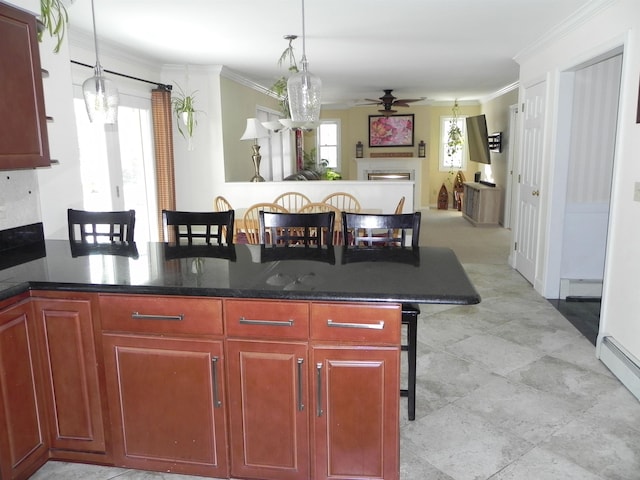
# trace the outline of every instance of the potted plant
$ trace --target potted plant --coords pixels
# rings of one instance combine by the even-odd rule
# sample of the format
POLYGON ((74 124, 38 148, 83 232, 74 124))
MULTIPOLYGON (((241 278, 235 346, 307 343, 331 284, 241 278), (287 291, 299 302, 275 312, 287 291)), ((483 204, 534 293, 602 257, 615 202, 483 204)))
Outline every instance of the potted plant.
POLYGON ((194 91, 188 94, 184 92, 180 86, 176 83, 179 92, 174 96, 173 95, 171 101, 174 113, 176 117, 178 129, 181 135, 187 140, 190 151, 191 149, 191 142, 197 122, 196 114, 200 111, 195 109, 195 94, 198 91, 194 91))
MULTIPOLYGON (((289 107, 287 85, 288 78, 285 76, 281 76, 271 87, 271 91, 275 93, 279 98, 279 105, 284 118, 291 118, 289 107)), ((281 55, 278 61, 278 66, 282 66, 283 63, 288 62, 288 70, 289 74, 293 74, 299 72, 294 53, 294 49, 292 43, 297 37, 296 35, 286 35, 284 38, 289 42, 287 47, 281 55)))
POLYGON ((457 153, 462 147, 463 143, 463 139, 462 132, 458 124, 458 119, 459 109, 458 105, 456 101, 452 109, 453 117, 450 123, 450 127, 447 136, 447 154, 450 158, 457 153))
POLYGON ((58 53, 62 44, 66 30, 66 26, 69 20, 66 8, 62 0, 40 0, 41 6, 41 11, 40 20, 42 27, 38 29, 38 40, 42 42, 42 35, 47 30, 51 36, 57 38, 57 42, 53 53, 58 53))

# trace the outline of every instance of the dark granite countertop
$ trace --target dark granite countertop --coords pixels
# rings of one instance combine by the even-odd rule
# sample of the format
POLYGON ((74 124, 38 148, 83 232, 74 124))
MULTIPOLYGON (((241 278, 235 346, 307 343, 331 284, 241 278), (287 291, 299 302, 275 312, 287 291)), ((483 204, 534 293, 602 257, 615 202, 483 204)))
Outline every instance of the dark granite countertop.
POLYGON ((67 240, 46 240, 43 251, 36 245, 31 259, 27 252, 21 252, 24 262, 0 269, 0 301, 29 289, 38 289, 122 293, 309 300, 320 301, 366 301, 465 304, 479 303, 480 298, 454 253, 449 248, 423 247, 416 249, 399 249, 375 250, 376 260, 367 249, 345 250, 341 247, 326 249, 283 248, 271 249, 256 245, 236 245, 230 248, 218 247, 174 247, 161 243, 149 243, 133 245, 100 245, 96 251, 86 247, 72 248, 67 240))

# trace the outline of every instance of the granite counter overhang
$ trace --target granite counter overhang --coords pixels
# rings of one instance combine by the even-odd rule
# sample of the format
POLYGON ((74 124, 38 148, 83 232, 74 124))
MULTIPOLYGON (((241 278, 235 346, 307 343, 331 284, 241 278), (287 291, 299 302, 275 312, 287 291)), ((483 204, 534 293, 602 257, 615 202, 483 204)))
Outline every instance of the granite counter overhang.
POLYGON ((68 240, 46 240, 45 245, 45 256, 11 267, 0 270, 0 301, 31 290, 50 290, 108 293, 171 295, 352 302, 430 303, 435 304, 475 304, 480 302, 480 298, 453 252, 449 248, 422 247, 412 252, 413 256, 408 263, 406 258, 389 258, 383 261, 365 261, 361 259, 349 259, 341 247, 335 247, 329 256, 324 253, 315 258, 275 259, 257 245, 235 245, 232 257, 198 256, 208 254, 202 251, 187 252, 186 256, 175 258, 174 252, 169 256, 166 244, 154 242, 136 245, 135 255, 117 254, 73 255, 68 240))

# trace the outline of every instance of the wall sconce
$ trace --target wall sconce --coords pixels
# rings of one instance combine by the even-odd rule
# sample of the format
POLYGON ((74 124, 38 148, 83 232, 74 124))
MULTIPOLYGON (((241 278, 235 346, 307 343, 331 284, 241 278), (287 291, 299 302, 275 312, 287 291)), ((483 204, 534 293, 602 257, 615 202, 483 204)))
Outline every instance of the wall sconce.
POLYGON ((363 158, 363 145, 361 141, 358 141, 356 145, 356 158, 363 158))
POLYGON ((423 158, 426 156, 426 145, 424 141, 422 140, 421 140, 418 145, 418 157, 423 158))

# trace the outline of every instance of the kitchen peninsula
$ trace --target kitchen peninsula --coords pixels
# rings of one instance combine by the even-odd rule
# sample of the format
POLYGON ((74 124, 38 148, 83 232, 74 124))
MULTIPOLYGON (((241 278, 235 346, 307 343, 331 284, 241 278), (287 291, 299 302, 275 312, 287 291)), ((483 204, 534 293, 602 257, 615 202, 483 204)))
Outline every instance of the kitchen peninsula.
POLYGON ((0 446, 0 477, 23 479, 50 458, 225 478, 285 479, 366 478, 399 479, 399 395, 401 302, 471 304, 481 301, 451 249, 427 247, 388 251, 387 256, 373 260, 366 250, 313 249, 302 258, 298 248, 274 249, 251 245, 187 249, 156 243, 132 245, 94 255, 72 250, 67 241, 46 241, 42 248, 22 253, 22 263, 0 270, 0 372, 10 372, 0 377, 0 446))

